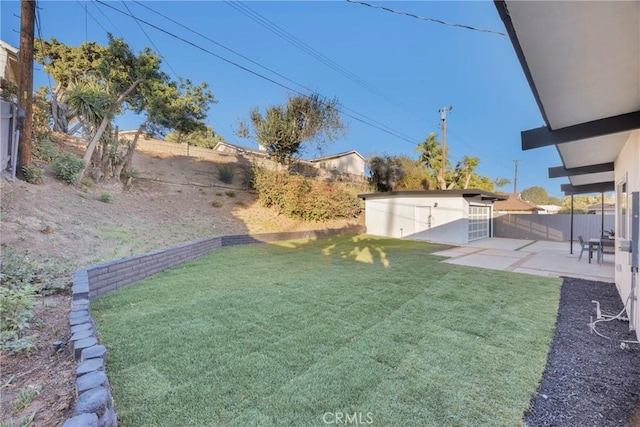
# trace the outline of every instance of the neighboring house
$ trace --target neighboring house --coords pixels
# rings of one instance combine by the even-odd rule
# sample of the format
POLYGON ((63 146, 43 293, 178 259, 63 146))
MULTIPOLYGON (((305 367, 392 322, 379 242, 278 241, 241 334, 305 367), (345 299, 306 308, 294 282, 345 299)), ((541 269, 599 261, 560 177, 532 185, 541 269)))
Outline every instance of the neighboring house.
POLYGON ((562 211, 562 206, 556 205, 539 205, 537 206, 543 210, 538 213, 541 214, 557 214, 561 209, 562 211))
POLYGON ((254 149, 242 146, 240 146, 220 141, 214 146, 213 150, 220 153, 238 155, 243 155, 247 154, 263 158, 267 157, 266 151, 261 149, 254 149))
POLYGON ((365 168, 366 162, 365 158, 356 151, 353 150, 346 152, 330 155, 314 159, 310 161, 313 164, 318 168, 337 174, 345 174, 365 177, 365 168))
POLYGON ((545 126, 521 132, 521 143, 524 150, 554 145, 563 165, 549 168, 549 177, 567 177, 570 183, 560 186, 566 195, 616 191, 614 279, 629 318, 629 326, 640 339, 640 322, 638 274, 639 255, 638 251, 640 182, 640 24, 639 2, 529 2, 510 0, 494 2, 507 31, 544 121, 545 126))
POLYGON ((439 243, 459 245, 475 240, 492 237, 493 202, 507 197, 476 189, 459 190, 408 191, 362 194, 357 196, 365 201, 365 212, 366 232, 370 234, 389 237, 423 240, 439 243))
POLYGON ((18 60, 18 49, 5 42, 0 39, 0 77, 18 85, 18 77, 19 73, 18 60))
POLYGON ((615 215, 616 209, 615 203, 604 203, 604 210, 601 203, 598 203, 587 206, 587 214, 595 214, 602 215, 603 211, 605 215, 615 215))
POLYGON ((535 214, 545 210, 530 202, 521 199, 519 194, 512 193, 507 195, 506 196, 506 200, 499 200, 494 203, 494 211, 498 214, 535 214))

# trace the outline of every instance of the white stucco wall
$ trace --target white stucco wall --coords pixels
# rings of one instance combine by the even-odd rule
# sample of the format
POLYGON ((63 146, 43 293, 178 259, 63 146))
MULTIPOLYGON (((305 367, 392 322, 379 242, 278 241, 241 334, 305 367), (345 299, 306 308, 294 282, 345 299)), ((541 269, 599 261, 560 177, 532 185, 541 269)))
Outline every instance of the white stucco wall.
POLYGON ((438 243, 459 245, 468 243, 468 222, 469 202, 491 206, 491 203, 472 199, 468 200, 462 197, 404 196, 382 198, 369 198, 365 200, 365 220, 367 233, 382 236, 420 240, 426 240, 438 243), (425 230, 420 231, 420 217, 416 222, 416 210, 422 207, 430 207, 431 214, 430 223, 431 227, 425 230))
POLYGON ((365 164, 365 160, 353 152, 347 155, 315 162, 319 168, 329 171, 333 171, 339 173, 343 173, 355 175, 360 175, 364 176, 365 164))
MULTIPOLYGON (((626 177, 627 181, 627 189, 629 196, 628 201, 629 213, 631 200, 630 193, 640 191, 640 130, 635 130, 630 136, 615 162, 615 180, 616 184, 626 177)), ((631 257, 630 253, 621 251, 616 249, 615 258, 615 281, 621 296, 623 302, 626 302, 631 290, 631 285, 632 277, 630 269, 631 263, 631 257)), ((640 292, 636 283, 636 288, 635 295, 636 301, 634 317, 638 339, 640 339, 640 292)), ((616 214, 616 229, 619 229, 618 223, 619 219, 616 214)), ((620 236, 616 236, 616 240, 619 240, 620 236)))

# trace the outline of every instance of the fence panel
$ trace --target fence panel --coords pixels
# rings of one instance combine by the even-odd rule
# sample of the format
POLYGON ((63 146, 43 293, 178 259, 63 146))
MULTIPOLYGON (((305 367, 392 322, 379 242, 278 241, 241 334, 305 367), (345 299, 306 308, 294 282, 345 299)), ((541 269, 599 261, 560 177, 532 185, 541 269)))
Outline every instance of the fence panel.
POLYGON ((11 157, 14 133, 14 109, 13 104, 5 101, 0 101, 0 119, 1 123, 0 128, 0 171, 5 171, 11 163, 11 157))
MULTIPOLYGON (((494 219, 494 237, 526 239, 558 241, 570 241, 570 214, 555 214, 551 215, 529 214, 505 214, 494 219)), ((575 240, 581 235, 586 240, 593 237, 599 237, 602 233, 602 223, 603 219, 601 215, 585 214, 575 214, 574 219, 574 229, 573 236, 575 240)), ((613 230, 615 225, 615 215, 604 215, 604 230, 613 230)))

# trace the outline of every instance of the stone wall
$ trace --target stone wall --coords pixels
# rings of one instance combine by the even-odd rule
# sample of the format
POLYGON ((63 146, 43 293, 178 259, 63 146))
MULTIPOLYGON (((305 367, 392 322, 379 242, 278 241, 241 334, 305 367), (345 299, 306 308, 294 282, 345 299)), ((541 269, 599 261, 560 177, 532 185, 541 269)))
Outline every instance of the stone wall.
POLYGON ((364 232, 364 226, 354 226, 349 228, 312 231, 270 233, 249 235, 231 235, 214 237, 181 244, 147 253, 81 268, 74 273, 72 293, 72 309, 70 315, 71 341, 77 363, 76 372, 76 393, 77 399, 73 417, 66 420, 63 427, 114 427, 118 425, 112 396, 106 373, 106 348, 98 343, 96 327, 89 309, 90 300, 139 281, 153 275, 226 246, 256 243, 263 243, 302 238, 314 238, 342 234, 358 234, 364 232))

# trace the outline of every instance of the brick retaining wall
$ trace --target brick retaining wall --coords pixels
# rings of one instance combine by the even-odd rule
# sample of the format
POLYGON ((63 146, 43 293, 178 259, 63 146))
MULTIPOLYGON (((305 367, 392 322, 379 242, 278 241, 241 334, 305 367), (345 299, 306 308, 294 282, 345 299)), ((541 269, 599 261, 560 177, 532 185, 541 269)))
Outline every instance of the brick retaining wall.
POLYGON ((196 241, 184 243, 143 254, 80 268, 74 273, 72 292, 72 309, 69 317, 72 335, 71 339, 77 364, 76 371, 76 406, 73 417, 66 420, 63 427, 114 427, 118 425, 111 391, 106 374, 106 348, 98 343, 95 325, 89 309, 90 300, 139 281, 153 275, 226 246, 230 246, 255 243, 264 243, 303 238, 314 238, 342 234, 359 234, 364 232, 364 226, 353 226, 349 228, 294 232, 283 232, 247 235, 232 235, 213 237, 196 241))

